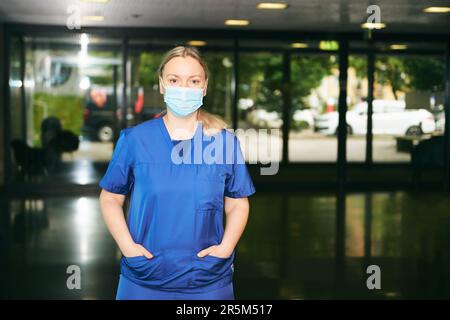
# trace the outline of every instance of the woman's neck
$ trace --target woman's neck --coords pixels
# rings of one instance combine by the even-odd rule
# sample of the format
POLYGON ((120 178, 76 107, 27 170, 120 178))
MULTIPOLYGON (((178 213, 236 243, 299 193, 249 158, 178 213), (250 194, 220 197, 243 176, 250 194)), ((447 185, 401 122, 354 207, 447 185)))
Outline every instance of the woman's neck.
POLYGON ((164 121, 169 132, 169 134, 172 140, 183 140, 192 138, 194 136, 197 126, 197 119, 198 111, 195 112, 188 116, 181 118, 175 116, 168 111, 163 117, 163 121, 164 121))

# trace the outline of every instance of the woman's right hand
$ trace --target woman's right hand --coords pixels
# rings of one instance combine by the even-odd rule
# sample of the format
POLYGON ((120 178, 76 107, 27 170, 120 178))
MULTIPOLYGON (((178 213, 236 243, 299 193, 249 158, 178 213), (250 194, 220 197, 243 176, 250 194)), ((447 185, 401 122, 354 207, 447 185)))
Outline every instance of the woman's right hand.
POLYGON ((153 255, 143 246, 140 244, 134 243, 128 248, 127 248, 122 252, 125 257, 128 258, 139 256, 144 256, 149 259, 153 258, 153 255))

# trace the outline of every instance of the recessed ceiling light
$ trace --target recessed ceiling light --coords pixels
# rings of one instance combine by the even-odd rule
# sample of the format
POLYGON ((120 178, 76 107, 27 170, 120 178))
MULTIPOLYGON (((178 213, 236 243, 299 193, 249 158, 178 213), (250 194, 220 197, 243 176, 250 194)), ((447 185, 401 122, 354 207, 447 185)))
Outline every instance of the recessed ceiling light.
POLYGON ((307 48, 309 45, 307 43, 303 43, 297 42, 296 43, 292 43, 291 46, 293 48, 307 48))
POLYGON ((190 40, 192 41, 188 41, 187 44, 191 46, 205 46, 207 44, 206 41, 198 40, 190 40))
POLYGON ((79 1, 84 2, 99 3, 106 3, 110 1, 108 0, 81 0, 79 1))
POLYGON ((225 25, 236 26, 245 26, 250 24, 249 20, 241 19, 229 19, 225 20, 225 25))
POLYGON ((390 44, 390 49, 393 50, 404 50, 408 48, 408 46, 404 44, 392 44, 391 46, 390 44))
POLYGON ((272 3, 265 2, 261 2, 263 3, 258 3, 256 8, 259 9, 264 9, 281 10, 286 9, 288 6, 288 4, 284 3, 270 2, 272 3))
POLYGON ((92 15, 94 16, 84 16, 83 15, 82 20, 87 21, 92 21, 99 22, 104 21, 104 16, 96 15, 92 15))
POLYGON ((387 26, 383 23, 363 23, 365 24, 361 24, 361 28, 368 29, 381 29, 386 27, 387 26))
POLYGON ((425 12, 428 13, 450 13, 450 7, 428 7, 422 10, 425 12))

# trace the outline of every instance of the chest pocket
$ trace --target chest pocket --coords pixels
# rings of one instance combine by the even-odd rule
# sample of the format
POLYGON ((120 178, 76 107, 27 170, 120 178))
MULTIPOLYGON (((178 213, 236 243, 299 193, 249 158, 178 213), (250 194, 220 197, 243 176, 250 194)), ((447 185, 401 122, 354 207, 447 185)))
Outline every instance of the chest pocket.
POLYGON ((196 172, 195 183, 196 211, 195 218, 195 225, 194 232, 196 241, 197 251, 204 249, 210 246, 219 244, 222 238, 224 229, 222 224, 223 216, 223 207, 225 180, 225 176, 221 174, 218 167, 213 165, 200 166, 196 172))
POLYGON ((225 183, 225 175, 221 171, 218 166, 210 165, 205 166, 199 166, 196 172, 195 179, 195 190, 196 204, 197 210, 209 210, 214 209, 220 211, 223 207, 223 203, 225 183))

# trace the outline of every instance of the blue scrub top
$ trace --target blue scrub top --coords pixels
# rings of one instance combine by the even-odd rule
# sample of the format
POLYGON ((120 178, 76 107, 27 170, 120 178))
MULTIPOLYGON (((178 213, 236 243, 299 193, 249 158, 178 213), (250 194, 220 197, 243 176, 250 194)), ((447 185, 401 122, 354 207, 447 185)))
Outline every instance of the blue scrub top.
POLYGON ((223 220, 224 196, 232 198, 248 197, 256 192, 244 160, 238 139, 234 133, 226 129, 212 136, 207 136, 203 131, 202 123, 198 122, 195 134, 191 140, 172 140, 162 117, 143 122, 135 126, 122 129, 106 173, 100 181, 98 186, 110 192, 126 195, 131 192, 130 204, 127 219, 128 228, 134 241, 142 245, 154 255, 149 260, 145 256, 129 257, 122 256, 120 263, 121 274, 137 284, 160 290, 184 292, 203 292, 223 287, 232 281, 234 270, 233 262, 235 254, 235 249, 229 258, 221 258, 209 255, 202 258, 196 256, 198 252, 210 246, 220 244, 224 233, 223 220))

